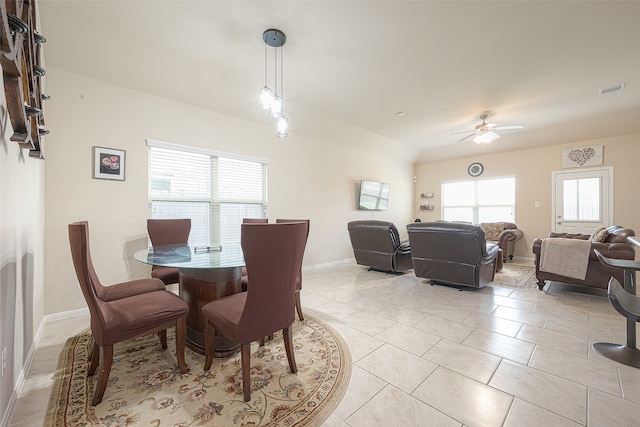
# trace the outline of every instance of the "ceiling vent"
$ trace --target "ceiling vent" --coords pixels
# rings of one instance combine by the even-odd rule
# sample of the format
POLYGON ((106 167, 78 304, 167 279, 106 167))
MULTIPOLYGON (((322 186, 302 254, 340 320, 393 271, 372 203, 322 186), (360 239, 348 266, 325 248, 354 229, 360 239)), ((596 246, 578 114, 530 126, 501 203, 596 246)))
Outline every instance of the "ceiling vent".
POLYGON ((605 95, 621 91, 624 89, 625 84, 624 83, 616 85, 607 88, 599 89, 599 95, 605 95))

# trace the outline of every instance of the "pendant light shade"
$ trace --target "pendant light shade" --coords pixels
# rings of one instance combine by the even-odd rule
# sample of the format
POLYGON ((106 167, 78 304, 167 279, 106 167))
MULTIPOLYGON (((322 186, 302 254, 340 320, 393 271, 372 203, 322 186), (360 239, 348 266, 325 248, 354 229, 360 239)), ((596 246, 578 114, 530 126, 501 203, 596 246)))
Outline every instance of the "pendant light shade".
POLYGON ((264 86, 260 91, 260 102, 263 109, 268 110, 271 117, 278 120, 277 125, 277 137, 287 137, 287 125, 288 121, 284 116, 283 83, 283 47, 286 42, 286 36, 282 31, 275 29, 267 29, 263 34, 263 38, 265 45, 265 82, 264 86), (268 71, 269 67, 268 54, 268 46, 273 48, 273 86, 273 90, 268 86, 269 78, 268 71))

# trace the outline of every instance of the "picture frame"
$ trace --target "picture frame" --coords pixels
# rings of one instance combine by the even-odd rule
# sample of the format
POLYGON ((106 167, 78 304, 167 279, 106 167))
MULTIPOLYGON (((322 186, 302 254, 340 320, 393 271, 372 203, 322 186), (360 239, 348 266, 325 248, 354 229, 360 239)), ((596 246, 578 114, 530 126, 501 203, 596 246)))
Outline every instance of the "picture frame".
POLYGON ((121 181, 125 181, 126 152, 123 150, 95 146, 93 146, 93 179, 101 179, 121 181))

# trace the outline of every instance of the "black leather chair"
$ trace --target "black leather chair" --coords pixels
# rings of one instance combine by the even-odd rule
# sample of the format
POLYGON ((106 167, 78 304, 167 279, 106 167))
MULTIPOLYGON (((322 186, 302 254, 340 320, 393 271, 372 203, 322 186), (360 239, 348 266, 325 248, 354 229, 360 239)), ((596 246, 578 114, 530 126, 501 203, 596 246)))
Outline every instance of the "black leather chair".
POLYGON ((411 250, 410 245, 406 242, 401 242, 397 228, 393 223, 385 221, 371 220, 361 220, 348 222, 348 229, 354 253, 356 264, 369 266, 373 270, 388 272, 405 272, 411 270, 413 267, 411 260, 411 250))
POLYGON ((483 287, 494 279, 495 272, 499 249, 498 245, 486 242, 484 231, 478 226, 467 224, 443 222, 408 223, 407 227, 415 276, 430 279, 433 283, 449 285, 473 287, 483 287))

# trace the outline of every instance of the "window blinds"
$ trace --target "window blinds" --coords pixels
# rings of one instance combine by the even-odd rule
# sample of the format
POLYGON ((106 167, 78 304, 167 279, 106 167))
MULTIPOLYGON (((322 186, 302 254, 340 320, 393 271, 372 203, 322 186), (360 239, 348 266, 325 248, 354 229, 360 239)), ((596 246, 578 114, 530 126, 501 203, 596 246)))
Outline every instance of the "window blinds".
POLYGON ((240 226, 243 218, 265 218, 267 202, 267 175, 268 163, 260 159, 247 159, 205 150, 148 141, 149 149, 149 185, 148 192, 150 212, 150 218, 192 218, 192 227, 189 240, 189 244, 227 244, 240 242, 240 226))

